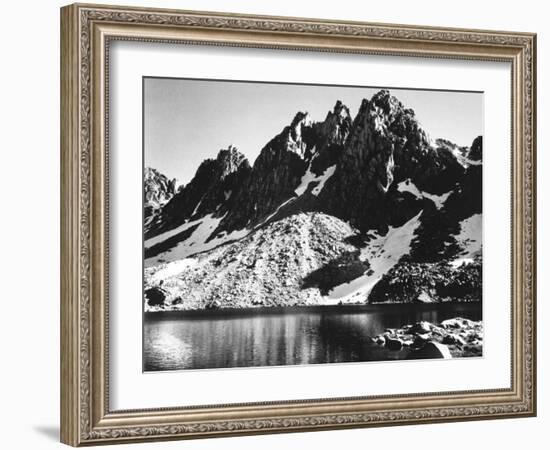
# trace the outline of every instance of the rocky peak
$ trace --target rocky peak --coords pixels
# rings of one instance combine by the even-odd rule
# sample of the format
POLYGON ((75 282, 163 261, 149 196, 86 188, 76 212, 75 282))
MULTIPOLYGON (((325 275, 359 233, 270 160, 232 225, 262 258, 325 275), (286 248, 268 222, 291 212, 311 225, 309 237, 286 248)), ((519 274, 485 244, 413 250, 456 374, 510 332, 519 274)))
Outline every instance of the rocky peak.
POLYGON ((146 205, 156 206, 157 207, 167 202, 176 192, 177 183, 175 178, 171 180, 154 168, 146 167, 144 173, 144 187, 145 201, 146 205))
POLYGON ((307 139, 313 123, 309 113, 305 112, 298 112, 293 119, 290 125, 286 127, 276 139, 282 145, 283 149, 295 153, 304 159, 309 155, 310 145, 308 145, 307 139))
POLYGON ((356 120, 363 121, 370 132, 385 136, 399 145, 404 141, 409 141, 418 147, 429 147, 431 141, 428 135, 421 127, 417 120, 414 110, 407 108, 394 96, 387 90, 382 90, 373 95, 370 101, 365 99, 362 103, 356 120))
POLYGON ((446 139, 441 138, 437 138, 434 143, 434 147, 441 149, 445 149, 459 156, 466 157, 469 150, 469 147, 462 147, 446 139))
POLYGON ((210 158, 203 161, 198 168, 192 180, 177 192, 173 197, 163 208, 161 213, 156 221, 152 222, 146 233, 147 238, 177 227, 191 218, 202 217, 208 214, 216 215, 225 213, 232 203, 238 190, 243 182, 247 179, 251 169, 248 161, 244 155, 238 151, 236 147, 231 145, 227 148, 220 150, 215 159, 210 158))
POLYGON ((295 114, 295 115, 290 125, 292 129, 295 129, 304 126, 311 126, 313 122, 312 121, 311 117, 307 111, 304 112, 300 111, 295 114))
MULTIPOLYGON (((343 117, 350 117, 350 115, 349 108, 344 104, 343 104, 341 100, 337 100, 332 113, 333 115, 337 115, 343 117)), ((329 114, 330 116, 330 111, 329 114)))
POLYGON ((154 168, 146 167, 144 171, 144 217, 147 224, 155 213, 176 194, 177 184, 176 178, 171 180, 154 168))
POLYGON ((329 111, 324 121, 319 124, 319 133, 326 139, 328 144, 338 144, 342 145, 346 140, 352 125, 352 121, 348 107, 338 100, 335 105, 332 111, 329 111))
POLYGON ((278 135, 273 138, 263 147, 255 161, 249 177, 242 181, 241 186, 235 198, 235 206, 224 220, 221 226, 230 231, 242 228, 260 220, 275 209, 283 202, 294 196, 294 190, 299 184, 315 151, 316 141, 316 131, 310 115, 306 112, 298 112, 290 123, 278 135))
POLYGON ((404 108, 403 104, 394 96, 390 94, 388 90, 383 89, 374 94, 369 102, 371 109, 381 111, 385 116, 392 117, 402 112, 404 108))
POLYGON ((243 165, 250 167, 250 165, 247 159, 235 146, 229 145, 227 149, 221 149, 218 154, 216 160, 219 167, 219 178, 223 179, 230 174, 235 172, 243 165))
POLYGON ((155 169, 151 167, 145 167, 144 172, 144 176, 145 180, 146 180, 150 179, 159 175, 159 172, 155 169))
POLYGON ((365 171, 370 185, 382 193, 387 191, 394 179, 395 151, 405 144, 417 130, 414 114, 411 110, 405 110, 401 102, 386 90, 380 90, 369 100, 364 98, 354 121, 347 144, 346 155, 347 164, 351 164, 353 170, 365 171))
POLYGON ((482 159, 482 136, 477 136, 474 140, 471 146, 468 154, 468 158, 473 161, 481 161, 482 159))
MULTIPOLYGON (((364 99, 354 120, 345 143, 336 173, 324 189, 319 198, 330 213, 349 221, 354 225, 362 229, 383 229, 389 224, 395 227, 390 198, 400 201, 393 187, 403 180, 411 179, 420 190, 439 195, 449 192, 464 173, 464 169, 451 152, 439 152, 433 146, 429 137, 420 125, 412 109, 405 108, 403 104, 386 90, 381 90, 368 99, 364 99)), ((395 224, 418 214, 418 205, 411 205, 405 217, 399 217, 395 224)))
POLYGON ((200 180, 200 184, 211 184, 218 181, 223 180, 229 175, 237 171, 242 166, 246 166, 251 167, 247 159, 236 147, 229 145, 227 149, 220 149, 216 157, 205 159, 200 165, 194 177, 189 184, 192 184, 200 180))
POLYGON ((347 122, 351 122, 351 117, 349 109, 346 105, 341 102, 341 100, 337 100, 336 104, 334 106, 332 111, 328 111, 327 115, 325 119, 324 123, 330 123, 341 124, 347 122))
POLYGON ((160 173, 157 169, 150 167, 145 167, 144 172, 144 178, 146 181, 153 180, 168 180, 168 179, 164 174, 160 173))

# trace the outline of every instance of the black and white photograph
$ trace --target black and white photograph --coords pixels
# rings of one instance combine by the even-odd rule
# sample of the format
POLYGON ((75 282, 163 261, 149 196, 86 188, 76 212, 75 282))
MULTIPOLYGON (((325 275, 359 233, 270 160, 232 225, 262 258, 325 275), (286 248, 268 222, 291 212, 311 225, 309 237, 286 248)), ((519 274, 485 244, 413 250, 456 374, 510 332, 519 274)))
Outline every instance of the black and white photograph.
POLYGON ((400 87, 347 86, 143 77, 143 368, 144 372, 383 361, 482 357, 483 227, 483 92, 429 90, 400 87))

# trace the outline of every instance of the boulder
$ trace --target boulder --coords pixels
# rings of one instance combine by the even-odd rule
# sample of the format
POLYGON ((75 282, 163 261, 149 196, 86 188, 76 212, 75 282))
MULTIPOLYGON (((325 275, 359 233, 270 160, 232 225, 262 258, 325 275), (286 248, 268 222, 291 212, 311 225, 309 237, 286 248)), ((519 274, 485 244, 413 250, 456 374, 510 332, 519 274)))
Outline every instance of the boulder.
POLYGON ((458 335, 450 334, 446 334, 448 335, 445 335, 442 341, 443 344, 450 345, 457 345, 462 346, 466 344, 466 343, 463 338, 462 338, 458 335))
POLYGON ((430 323, 425 321, 415 323, 410 329, 409 332, 412 334, 426 334, 430 332, 432 327, 430 323))
POLYGON ((412 352, 408 355, 407 359, 451 359, 452 357, 451 353, 446 345, 434 342, 429 342, 424 346, 420 349, 412 352))
POLYGON ((422 335, 417 335, 414 340, 412 344, 412 347, 416 349, 418 349, 424 347, 430 340, 429 338, 421 336, 422 335))
POLYGON ((483 350, 482 343, 475 344, 477 345, 471 344, 465 345, 463 349, 465 355, 470 356, 482 356, 483 354, 483 350))
POLYGON ((461 328, 461 324, 460 319, 456 318, 452 318, 454 319, 449 319, 442 322, 441 321, 441 326, 446 329, 452 328, 450 329, 456 329, 461 328))
POLYGON ((221 302, 218 300, 212 300, 206 307, 206 309, 219 309, 221 306, 221 302))
POLYGON ((164 306, 166 298, 166 291, 159 287, 152 287, 145 290, 145 297, 147 298, 147 302, 149 306, 164 306))
POLYGON ((441 321, 441 326, 446 329, 471 328, 473 328, 475 324, 476 323, 468 319, 458 317, 458 318, 449 319, 442 322, 441 321))
POLYGON ((418 296, 416 300, 417 303, 433 303, 437 302, 425 291, 422 291, 418 296))
POLYGON ((183 303, 183 301, 181 297, 179 297, 175 298, 172 302, 172 305, 179 305, 183 303))
POLYGON ((400 339, 388 338, 385 344, 389 351, 397 351, 401 350, 403 346, 403 342, 400 339))

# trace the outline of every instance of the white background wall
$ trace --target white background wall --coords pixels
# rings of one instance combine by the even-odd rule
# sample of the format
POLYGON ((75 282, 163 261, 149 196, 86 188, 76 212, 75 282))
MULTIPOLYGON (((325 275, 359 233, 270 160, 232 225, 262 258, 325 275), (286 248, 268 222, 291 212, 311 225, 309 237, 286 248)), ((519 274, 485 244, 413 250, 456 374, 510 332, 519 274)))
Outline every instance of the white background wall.
MULTIPOLYGON (((59 387, 59 21, 59 8, 64 2, 51 0, 8 2, 2 5, 0 92, 1 191, 0 222, 1 307, 0 326, 0 447, 7 449, 41 449, 58 448, 59 387)), ((145 1, 133 0, 132 5, 370 21, 381 22, 529 31, 538 32, 538 131, 539 215, 538 219, 539 321, 539 414, 536 418, 279 435, 151 444, 142 444, 139 448, 235 449, 316 448, 409 448, 441 447, 447 449, 482 448, 515 449, 525 447, 536 449, 547 447, 550 396, 548 391, 549 365, 546 342, 550 342, 550 336, 545 326, 548 313, 546 275, 550 259, 542 256, 548 247, 549 207, 544 193, 550 191, 550 178, 544 175, 549 165, 547 124, 550 119, 550 109, 547 80, 550 76, 548 14, 544 2, 535 0, 486 2, 465 0, 459 2, 394 0, 374 2, 346 0, 331 1, 279 0, 215 0, 145 1)))

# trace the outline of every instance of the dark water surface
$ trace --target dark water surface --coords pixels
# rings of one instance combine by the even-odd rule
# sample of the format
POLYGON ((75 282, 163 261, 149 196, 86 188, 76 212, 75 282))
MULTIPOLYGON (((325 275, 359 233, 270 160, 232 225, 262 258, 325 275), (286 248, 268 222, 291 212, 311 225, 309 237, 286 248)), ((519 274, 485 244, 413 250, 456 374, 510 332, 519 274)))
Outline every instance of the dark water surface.
POLYGON ((385 305, 252 309, 235 311, 146 313, 144 319, 144 371, 287 365, 373 361, 403 358, 403 352, 389 352, 383 347, 371 343, 370 338, 384 332, 386 328, 397 328, 423 320, 435 323, 458 316, 474 320, 481 320, 481 303, 463 303, 459 304, 405 305, 401 304, 385 305))

